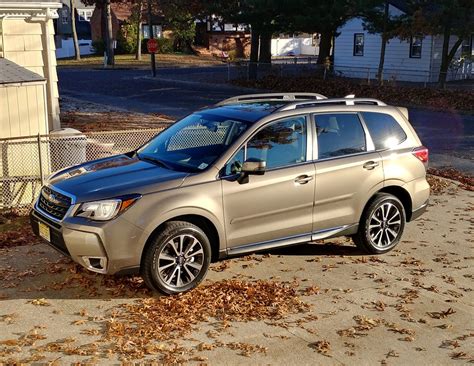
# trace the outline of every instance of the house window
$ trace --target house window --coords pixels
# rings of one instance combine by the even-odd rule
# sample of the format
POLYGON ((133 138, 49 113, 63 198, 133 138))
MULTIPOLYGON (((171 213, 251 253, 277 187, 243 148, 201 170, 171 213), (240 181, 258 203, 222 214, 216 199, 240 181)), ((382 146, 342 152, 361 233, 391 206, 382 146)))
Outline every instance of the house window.
POLYGON ((420 36, 412 36, 410 42, 410 58, 421 58, 422 50, 422 39, 424 39, 420 36))
POLYGON ((62 24, 69 24, 69 11, 65 6, 61 11, 61 20, 62 24))
POLYGON ((92 17, 93 11, 94 10, 83 9, 79 9, 77 10, 78 14, 79 21, 85 21, 89 22, 91 17, 92 17))
POLYGON ((354 38, 353 55, 356 56, 363 56, 364 54, 364 34, 362 33, 356 33, 354 34, 354 38))
MULTIPOLYGON (((153 34, 154 38, 162 38, 162 26, 160 25, 153 25, 153 34)), ((150 37, 150 29, 148 24, 144 24, 143 23, 142 28, 143 39, 149 39, 150 37)))
POLYGON ((474 35, 463 41, 462 46, 461 52, 462 56, 471 56, 473 53, 473 45, 474 35))

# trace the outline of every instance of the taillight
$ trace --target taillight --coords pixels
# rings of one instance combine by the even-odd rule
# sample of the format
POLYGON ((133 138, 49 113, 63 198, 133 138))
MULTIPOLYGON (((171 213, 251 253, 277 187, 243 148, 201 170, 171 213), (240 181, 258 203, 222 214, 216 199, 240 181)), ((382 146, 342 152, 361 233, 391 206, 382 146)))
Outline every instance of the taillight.
POLYGON ((421 147, 414 148, 412 152, 414 156, 416 156, 421 162, 426 163, 428 162, 429 158, 429 150, 425 146, 421 146, 421 147))

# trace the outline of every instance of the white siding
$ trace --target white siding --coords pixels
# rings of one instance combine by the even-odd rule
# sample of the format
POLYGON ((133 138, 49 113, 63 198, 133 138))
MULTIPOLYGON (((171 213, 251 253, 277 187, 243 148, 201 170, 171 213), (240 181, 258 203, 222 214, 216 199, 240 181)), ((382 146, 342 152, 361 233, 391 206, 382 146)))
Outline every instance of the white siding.
POLYGON ((45 110, 45 103, 44 82, 37 83, 10 84, 0 85, 0 138, 27 136, 48 133, 48 129, 45 110))
POLYGON ((311 37, 293 37, 291 38, 276 38, 272 39, 272 43, 271 50, 273 56, 287 56, 290 52, 296 55, 307 55, 311 56, 319 54, 319 47, 312 46, 312 41, 313 41, 311 37))
MULTIPOLYGON (((56 57, 57 59, 73 57, 75 56, 75 52, 74 43, 72 38, 66 39, 61 40, 61 47, 56 49, 56 57)), ((79 40, 79 47, 81 56, 93 54, 95 51, 92 46, 92 40, 79 40)))
POLYGON ((59 124, 59 96, 57 84, 56 61, 55 53, 53 20, 49 20, 45 27, 43 22, 32 22, 21 19, 10 19, 8 18, 3 21, 4 57, 27 69, 47 78, 52 85, 51 108, 48 112, 49 127, 50 129, 59 124), (48 75, 47 65, 46 61, 47 55, 44 36, 43 35, 45 28, 48 33, 49 43, 51 47, 50 56, 53 66, 53 70, 52 75, 48 75))
MULTIPOLYGON (((359 18, 354 18, 346 23, 343 27, 339 29, 340 35, 335 39, 334 56, 334 64, 335 70, 349 77, 354 77, 367 78, 368 74, 374 79, 379 64, 381 44, 381 37, 377 34, 370 34, 363 29, 362 20, 359 18), (353 56, 354 33, 364 33, 364 56, 353 56)), ((389 79, 425 82, 430 73, 430 65, 432 42, 432 37, 428 36, 423 39, 421 58, 410 58, 410 42, 401 40, 396 38, 390 40, 386 48, 384 68, 384 78, 389 79)))

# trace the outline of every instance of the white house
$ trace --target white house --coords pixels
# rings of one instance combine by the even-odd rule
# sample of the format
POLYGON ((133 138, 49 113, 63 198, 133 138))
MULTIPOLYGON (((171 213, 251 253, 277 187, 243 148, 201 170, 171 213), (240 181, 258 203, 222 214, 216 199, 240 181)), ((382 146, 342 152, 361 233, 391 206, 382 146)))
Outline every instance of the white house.
MULTIPOLYGON (((409 40, 391 39, 387 45, 386 49, 383 76, 384 80, 392 80, 422 82, 437 82, 441 65, 443 38, 440 34, 434 36, 415 36, 409 40)), ((380 60, 381 38, 380 34, 370 34, 363 28, 363 19, 355 18, 350 20, 338 30, 339 34, 334 43, 334 69, 339 75, 357 78, 375 78, 380 60)), ((473 67, 471 62, 467 61, 459 63, 458 67, 451 67, 448 73, 447 80, 463 79, 468 77, 472 77, 473 67)), ((453 60, 460 60, 462 53, 473 54, 472 38, 466 41, 456 54, 453 60)), ((403 13, 403 1, 397 1, 389 5, 389 12, 393 17, 403 13)), ((456 42, 457 38, 452 36, 450 40, 450 47, 456 42)))
MULTIPOLYGON (((62 7, 58 11, 59 18, 54 21, 56 34, 55 33, 56 55, 56 59, 66 58, 75 56, 75 50, 73 41, 71 7, 71 0, 61 0, 62 7)), ((83 56, 93 54, 95 51, 92 45, 90 20, 96 6, 86 5, 83 0, 75 0, 75 5, 76 11, 75 22, 80 54, 83 56)))
POLYGON ((53 19, 57 18, 57 11, 62 5, 56 1, 44 1, 22 0, 8 1, 0 0, 0 58, 3 58, 0 70, 1 75, 0 102, 0 138, 21 136, 47 132, 60 127, 59 114, 59 108, 54 37, 53 19), (12 70, 16 70, 14 75, 12 70), (16 82, 14 76, 18 78, 16 82))
POLYGON ((317 34, 287 35, 283 34, 278 36, 273 36, 271 46, 271 50, 272 56, 298 56, 302 55, 309 56, 317 56, 319 53, 319 39, 317 34))

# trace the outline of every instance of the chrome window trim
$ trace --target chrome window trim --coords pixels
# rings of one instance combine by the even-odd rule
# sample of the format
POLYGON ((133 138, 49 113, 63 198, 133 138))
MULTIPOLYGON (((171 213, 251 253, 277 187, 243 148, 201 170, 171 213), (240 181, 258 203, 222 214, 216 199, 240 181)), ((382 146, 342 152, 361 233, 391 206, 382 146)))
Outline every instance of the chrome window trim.
POLYGON ((365 152, 357 153, 340 156, 320 159, 315 160, 314 163, 323 162, 334 160, 347 158, 349 157, 353 157, 362 156, 374 153, 375 151, 367 151, 365 152))

